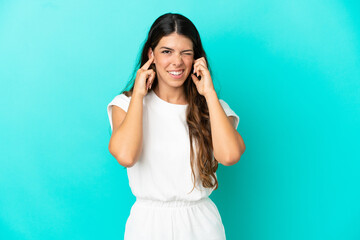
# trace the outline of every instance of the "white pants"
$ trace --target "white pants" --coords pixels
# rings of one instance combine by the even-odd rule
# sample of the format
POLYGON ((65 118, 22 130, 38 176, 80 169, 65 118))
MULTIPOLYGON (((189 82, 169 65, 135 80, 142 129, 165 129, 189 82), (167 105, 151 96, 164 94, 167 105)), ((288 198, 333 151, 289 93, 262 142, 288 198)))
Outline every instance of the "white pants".
POLYGON ((131 208, 130 215, 127 220, 125 230, 124 240, 226 240, 224 227, 218 209, 212 200, 208 197, 195 201, 173 201, 167 202, 156 200, 138 198, 131 208))

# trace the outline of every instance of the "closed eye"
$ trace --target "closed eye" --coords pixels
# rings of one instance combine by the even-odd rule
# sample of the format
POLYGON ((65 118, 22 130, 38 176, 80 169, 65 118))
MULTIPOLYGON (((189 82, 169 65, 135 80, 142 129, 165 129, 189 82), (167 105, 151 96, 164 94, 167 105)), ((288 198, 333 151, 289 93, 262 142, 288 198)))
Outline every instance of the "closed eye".
MULTIPOLYGON (((162 52, 162 53, 166 53, 166 54, 171 52, 169 50, 165 50, 163 51, 162 52)), ((190 52, 188 53, 184 53, 187 55, 192 55, 192 53, 190 52)))

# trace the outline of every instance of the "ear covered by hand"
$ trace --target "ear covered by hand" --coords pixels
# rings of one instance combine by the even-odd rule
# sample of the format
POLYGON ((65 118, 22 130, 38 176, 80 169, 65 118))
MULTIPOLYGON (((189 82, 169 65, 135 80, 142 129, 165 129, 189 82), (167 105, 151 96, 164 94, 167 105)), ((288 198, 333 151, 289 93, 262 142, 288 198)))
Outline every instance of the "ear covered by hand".
POLYGON ((214 88, 212 79, 210 75, 210 73, 207 67, 206 61, 204 57, 203 57, 196 59, 194 63, 194 69, 192 74, 191 72, 191 76, 193 81, 196 86, 199 93, 200 94, 204 96, 208 93, 214 91, 215 91, 214 88), (197 76, 194 74, 196 72, 197 76))

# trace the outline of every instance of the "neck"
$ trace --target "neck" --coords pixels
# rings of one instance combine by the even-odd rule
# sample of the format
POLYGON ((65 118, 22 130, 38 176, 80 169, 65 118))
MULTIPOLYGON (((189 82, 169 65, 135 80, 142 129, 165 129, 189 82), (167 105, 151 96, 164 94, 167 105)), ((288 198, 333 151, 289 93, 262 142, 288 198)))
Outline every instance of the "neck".
POLYGON ((168 88, 157 85, 153 90, 157 96, 166 101, 173 104, 187 104, 187 100, 186 100, 183 86, 178 88, 168 88))

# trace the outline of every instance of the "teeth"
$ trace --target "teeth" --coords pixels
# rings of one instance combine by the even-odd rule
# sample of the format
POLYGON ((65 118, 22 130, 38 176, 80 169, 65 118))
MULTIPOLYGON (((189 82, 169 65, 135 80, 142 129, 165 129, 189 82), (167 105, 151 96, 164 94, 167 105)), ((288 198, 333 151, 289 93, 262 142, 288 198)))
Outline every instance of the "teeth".
POLYGON ((168 72, 174 75, 181 75, 183 71, 179 71, 181 72, 168 72))

